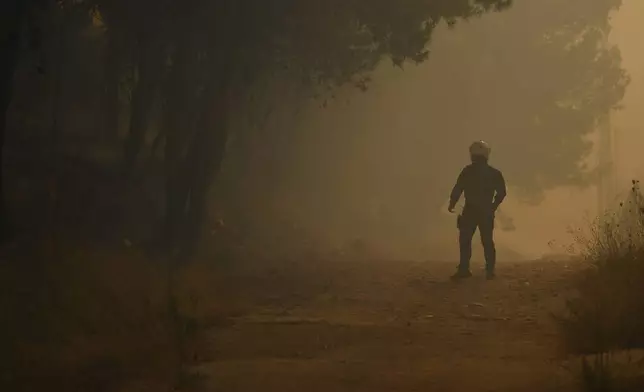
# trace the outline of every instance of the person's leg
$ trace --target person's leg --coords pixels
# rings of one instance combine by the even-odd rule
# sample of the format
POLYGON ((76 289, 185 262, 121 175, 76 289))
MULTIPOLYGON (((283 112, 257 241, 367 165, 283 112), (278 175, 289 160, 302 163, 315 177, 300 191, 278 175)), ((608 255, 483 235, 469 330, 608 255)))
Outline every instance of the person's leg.
POLYGON ((458 271, 464 273, 469 273, 470 269, 470 263, 472 252, 472 239, 477 226, 475 220, 473 220, 471 216, 463 215, 460 222, 459 229, 459 240, 460 260, 458 268, 458 271))
POLYGON ((479 223, 479 230, 485 258, 486 266, 486 272, 490 278, 494 276, 496 261, 496 252, 494 240, 494 214, 483 216, 479 223))

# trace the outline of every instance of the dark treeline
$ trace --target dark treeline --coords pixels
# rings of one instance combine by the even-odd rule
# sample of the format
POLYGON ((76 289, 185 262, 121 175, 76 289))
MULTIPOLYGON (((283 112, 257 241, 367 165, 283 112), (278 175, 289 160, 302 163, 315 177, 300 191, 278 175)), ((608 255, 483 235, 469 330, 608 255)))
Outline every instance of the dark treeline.
MULTIPOLYGON (((179 246, 180 238, 193 240, 205 214, 206 196, 222 162, 228 137, 233 132, 231 118, 248 114, 261 103, 255 98, 262 83, 281 76, 297 82, 312 96, 336 86, 350 84, 365 88, 371 71, 384 58, 389 58, 398 66, 407 61, 420 62, 427 57, 426 46, 435 26, 442 20, 452 24, 460 19, 510 7, 510 0, 493 0, 428 2, 415 0, 400 2, 341 1, 323 4, 298 1, 227 1, 223 0, 159 1, 94 0, 78 1, 15 1, 3 2, 2 63, 2 140, 7 122, 13 139, 37 141, 40 153, 47 156, 64 152, 95 149, 99 146, 119 152, 112 161, 124 178, 145 178, 144 156, 153 147, 163 163, 164 188, 163 229, 165 242, 179 246), (9 110, 12 121, 4 117, 9 110)), ((7 227, 11 211, 2 212, 3 227, 7 227)))
MULTIPOLYGON (((348 221, 365 220, 357 233, 378 225, 394 227, 395 221, 374 222, 358 216, 367 198, 373 198, 396 217, 407 238, 425 236, 432 217, 417 213, 425 204, 438 211, 451 182, 447 171, 425 169, 426 165, 460 165, 460 156, 441 147, 446 141, 458 146, 483 133, 495 147, 495 161, 507 168, 508 180, 526 200, 538 200, 545 190, 564 185, 585 185, 594 179, 592 172, 580 166, 594 146, 585 138, 620 101, 628 80, 620 64, 619 51, 605 43, 610 30, 610 12, 620 6, 620 0, 519 2, 495 0, 430 2, 418 0, 368 2, 359 0, 318 5, 308 1, 279 0, 274 2, 197 0, 187 1, 32 1, 4 1, 2 55, 2 138, 8 178, 1 181, 2 228, 25 226, 26 219, 19 205, 21 177, 26 167, 38 174, 35 182, 46 197, 27 209, 38 227, 43 216, 67 224, 84 215, 85 228, 137 239, 153 234, 162 244, 177 248, 194 243, 204 224, 225 215, 226 227, 255 227, 263 220, 269 228, 274 217, 263 216, 269 193, 288 200, 293 166, 317 164, 337 168, 352 161, 358 148, 342 127, 323 131, 347 143, 345 157, 332 150, 335 162, 282 162, 295 147, 293 121, 265 128, 270 113, 306 106, 306 97, 321 97, 320 104, 341 86, 367 89, 372 71, 385 59, 398 66, 425 61, 432 47, 437 53, 430 62, 431 102, 421 103, 427 116, 417 126, 429 129, 416 146, 410 144, 410 129, 394 129, 396 144, 408 151, 409 167, 387 170, 390 145, 377 146, 353 168, 371 174, 354 183, 355 191, 320 196, 340 185, 312 177, 299 196, 299 207, 326 202, 325 210, 354 210, 348 221), (461 23, 446 37, 433 35, 439 26, 511 7, 511 11, 484 18, 480 23, 461 23), (413 180, 390 190, 401 169, 413 180), (215 219, 207 220, 209 206, 218 208, 215 219), (216 179, 219 200, 209 196, 216 179), (136 230, 125 229, 125 222, 135 222, 136 230)), ((373 140, 379 130, 365 131, 365 139, 373 140)))

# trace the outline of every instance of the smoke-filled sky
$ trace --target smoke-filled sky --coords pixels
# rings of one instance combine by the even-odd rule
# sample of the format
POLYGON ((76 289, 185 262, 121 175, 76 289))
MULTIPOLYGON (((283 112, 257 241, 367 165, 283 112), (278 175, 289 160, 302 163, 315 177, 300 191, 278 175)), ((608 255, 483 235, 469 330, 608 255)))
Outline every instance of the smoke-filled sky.
MULTIPOLYGON (((446 207, 430 200, 445 199, 461 167, 468 163, 467 148, 471 141, 481 138, 489 141, 493 147, 492 164, 509 174, 509 185, 518 180, 517 173, 535 171, 541 164, 543 150, 530 149, 531 140, 514 132, 511 120, 527 106, 517 102, 533 99, 534 92, 522 95, 523 78, 541 78, 545 85, 555 79, 554 72, 535 65, 540 59, 525 59, 525 40, 540 27, 530 20, 530 1, 507 12, 489 15, 460 24, 452 31, 440 25, 432 38, 430 58, 424 63, 399 70, 386 63, 375 72, 374 81, 366 94, 349 88, 342 89, 325 109, 308 108, 287 126, 298 129, 292 155, 284 157, 284 192, 272 196, 282 207, 278 214, 288 215, 334 246, 363 237, 386 256, 433 259, 456 256, 454 217, 443 216, 437 223, 435 211, 446 207), (461 64, 471 60, 466 54, 479 46, 500 56, 516 68, 516 75, 472 74, 461 64), (517 39, 507 37, 507 31, 517 32, 517 39), (487 77, 487 86, 476 78, 487 77), (374 217, 383 224, 374 225, 374 217)), ((596 213, 595 189, 558 188, 546 193, 546 198, 539 205, 527 206, 512 189, 502 211, 514 219, 517 230, 512 232, 497 231, 501 258, 513 257, 511 250, 526 258, 534 258, 548 252, 561 252, 572 240, 568 233, 571 226, 583 225, 585 219, 596 213)), ((623 65, 632 78, 624 102, 624 109, 613 116, 613 124, 619 130, 617 144, 618 181, 628 186, 629 179, 644 173, 644 166, 639 149, 644 140, 640 130, 644 122, 641 106, 644 102, 644 54, 641 50, 641 41, 644 37, 644 0, 625 0, 621 9, 613 15, 611 40, 622 51, 623 65)), ((266 208, 280 209, 268 196, 263 201, 266 208)), ((556 166, 545 170, 556 171, 556 166)))

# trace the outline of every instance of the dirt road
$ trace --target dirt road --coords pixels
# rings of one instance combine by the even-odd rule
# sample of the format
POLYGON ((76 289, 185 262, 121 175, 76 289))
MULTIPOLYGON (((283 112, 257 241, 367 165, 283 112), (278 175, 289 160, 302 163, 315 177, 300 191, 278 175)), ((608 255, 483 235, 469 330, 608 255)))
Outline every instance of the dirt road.
POLYGON ((453 271, 454 263, 389 262, 319 263, 297 263, 266 266, 250 266, 230 273, 226 280, 228 289, 222 295, 241 310, 230 322, 217 328, 212 333, 213 360, 202 368, 209 379, 209 390, 232 392, 287 392, 472 391, 570 391, 570 375, 557 357, 557 335, 550 313, 561 310, 569 276, 576 268, 563 262, 546 261, 498 264, 498 280, 484 281, 480 265, 474 267, 475 277, 465 282, 453 283, 446 279, 453 271))

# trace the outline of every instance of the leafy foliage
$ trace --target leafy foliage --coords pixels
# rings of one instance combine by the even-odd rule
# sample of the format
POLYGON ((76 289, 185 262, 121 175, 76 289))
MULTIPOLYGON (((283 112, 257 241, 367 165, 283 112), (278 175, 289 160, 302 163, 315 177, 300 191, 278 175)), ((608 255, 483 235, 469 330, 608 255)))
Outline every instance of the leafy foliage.
MULTIPOLYGON (((268 2, 250 0, 244 1, 218 1, 196 0, 189 2, 165 1, 152 3, 111 0, 86 3, 104 17, 107 34, 118 31, 134 40, 136 55, 130 60, 138 70, 139 79, 133 94, 129 142, 126 146, 126 160, 132 166, 141 147, 151 104, 161 84, 166 107, 173 108, 165 112, 163 131, 167 139, 165 154, 169 186, 167 190, 170 210, 166 211, 169 226, 177 226, 186 204, 194 206, 202 203, 194 200, 188 203, 186 197, 203 199, 209 182, 223 159, 222 147, 230 130, 226 113, 246 113, 253 104, 242 98, 255 91, 257 84, 274 78, 276 73, 286 74, 292 80, 300 80, 312 94, 323 88, 330 88, 351 83, 365 89, 371 72, 383 58, 389 57, 399 67, 406 61, 421 62, 427 57, 427 45, 434 27, 443 19, 453 24, 458 19, 507 8, 512 4, 509 0, 459 1, 430 2, 417 0, 398 2, 336 1, 322 5, 292 0, 268 2), (212 114, 213 105, 225 113, 212 114), (217 154, 203 146, 213 146, 217 154)), ((202 213, 190 212, 194 217, 202 213)))
POLYGON ((629 80, 621 65, 619 50, 606 42, 610 30, 609 15, 622 2, 610 0, 591 2, 550 0, 541 2, 516 1, 511 13, 496 15, 477 24, 467 25, 454 31, 455 38, 451 40, 448 48, 449 66, 453 76, 450 80, 451 88, 463 95, 460 113, 464 115, 462 119, 455 119, 454 126, 463 143, 472 138, 487 138, 494 147, 494 159, 505 171, 510 184, 522 190, 527 199, 539 200, 542 191, 563 185, 583 185, 592 180, 591 173, 580 164, 592 149, 592 143, 585 137, 595 130, 599 120, 619 105, 629 80))

